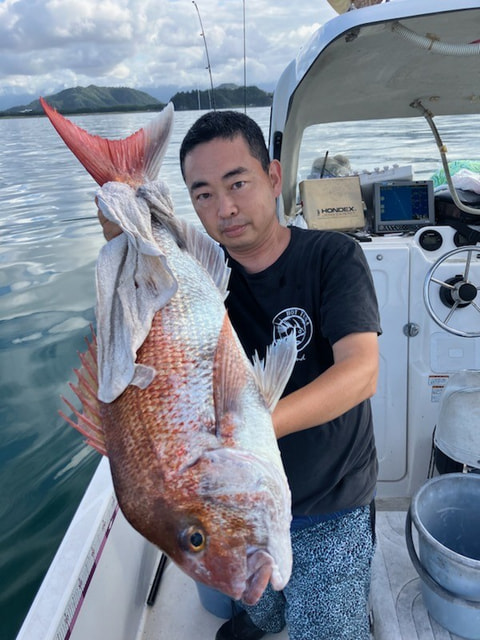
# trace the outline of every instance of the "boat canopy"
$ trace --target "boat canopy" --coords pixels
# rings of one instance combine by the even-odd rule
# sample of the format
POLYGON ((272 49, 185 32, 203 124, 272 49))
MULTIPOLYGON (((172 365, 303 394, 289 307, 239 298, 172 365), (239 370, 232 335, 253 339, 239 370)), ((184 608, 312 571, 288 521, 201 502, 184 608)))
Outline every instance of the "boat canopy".
POLYGON ((311 125, 338 122, 417 117, 422 115, 422 107, 439 116, 480 113, 480 7, 477 0, 398 0, 339 15, 319 29, 282 74, 274 92, 269 143, 271 156, 281 161, 284 175, 283 214, 293 216, 299 151, 304 130, 311 125), (455 21, 450 15, 455 11, 455 21))

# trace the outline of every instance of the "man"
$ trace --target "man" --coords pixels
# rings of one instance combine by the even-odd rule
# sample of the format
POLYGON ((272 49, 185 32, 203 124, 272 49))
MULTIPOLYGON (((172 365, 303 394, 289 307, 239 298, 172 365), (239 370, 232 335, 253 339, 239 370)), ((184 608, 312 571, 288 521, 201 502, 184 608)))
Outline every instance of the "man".
POLYGON ((373 545, 372 517, 377 468, 369 399, 375 391, 378 367, 377 335, 380 329, 373 284, 361 248, 344 234, 309 231, 281 226, 276 215, 276 199, 281 193, 281 167, 277 160, 270 161, 261 131, 254 121, 236 112, 211 112, 199 119, 186 135, 180 150, 181 168, 194 208, 207 232, 224 247, 232 270, 226 308, 248 356, 256 350, 263 354, 271 341, 296 327, 299 356, 284 396, 273 413, 273 422, 292 492, 293 506, 292 542, 294 558, 293 576, 282 594, 268 589, 258 604, 247 608, 250 618, 245 613, 222 626, 216 639, 234 638, 251 639, 281 630, 286 623, 291 640, 347 639, 360 640, 369 637, 367 606, 373 545))
POLYGON ((194 208, 207 232, 224 247, 232 271, 226 303, 231 320, 248 355, 258 351, 262 357, 269 343, 296 328, 298 357, 291 379, 273 414, 273 422, 292 494, 292 533, 293 567, 291 580, 280 594, 268 587, 259 602, 223 625, 216 634, 216 640, 254 640, 287 626, 290 640, 368 640, 369 632, 367 604, 370 582, 370 566, 374 548, 374 497, 377 467, 369 398, 375 392, 378 367, 377 337, 380 329, 373 283, 361 249, 354 240, 341 233, 312 231, 281 226, 276 215, 276 199, 281 193, 281 166, 277 160, 270 161, 261 129, 251 119, 238 112, 210 112, 201 117, 187 133, 180 150, 181 168, 194 208))

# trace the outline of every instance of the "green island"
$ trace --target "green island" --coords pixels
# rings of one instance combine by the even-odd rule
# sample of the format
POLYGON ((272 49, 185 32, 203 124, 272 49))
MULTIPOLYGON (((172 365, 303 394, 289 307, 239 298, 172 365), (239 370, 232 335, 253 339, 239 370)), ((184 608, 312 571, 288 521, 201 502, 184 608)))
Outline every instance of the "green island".
MULTIPOLYGON (((47 102, 61 113, 65 115, 92 113, 146 111, 159 111, 163 109, 165 104, 143 91, 124 87, 102 87, 91 85, 87 87, 68 88, 52 95, 44 96, 47 102)), ((255 86, 240 87, 233 84, 222 84, 212 90, 194 90, 177 92, 170 99, 177 111, 186 110, 206 110, 215 108, 220 109, 270 106, 272 101, 272 94, 264 91, 255 86)), ((0 112, 0 117, 43 116, 43 110, 38 99, 28 104, 9 108, 0 112)))

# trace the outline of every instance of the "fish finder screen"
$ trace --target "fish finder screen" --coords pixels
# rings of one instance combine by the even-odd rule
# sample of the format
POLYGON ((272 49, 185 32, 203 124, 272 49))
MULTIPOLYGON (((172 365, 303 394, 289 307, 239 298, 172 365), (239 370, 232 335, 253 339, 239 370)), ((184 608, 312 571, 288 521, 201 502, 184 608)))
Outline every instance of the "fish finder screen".
POLYGON ((374 183, 374 194, 375 232, 384 233, 402 231, 413 231, 422 226, 434 224, 433 181, 405 181, 401 182, 374 183))

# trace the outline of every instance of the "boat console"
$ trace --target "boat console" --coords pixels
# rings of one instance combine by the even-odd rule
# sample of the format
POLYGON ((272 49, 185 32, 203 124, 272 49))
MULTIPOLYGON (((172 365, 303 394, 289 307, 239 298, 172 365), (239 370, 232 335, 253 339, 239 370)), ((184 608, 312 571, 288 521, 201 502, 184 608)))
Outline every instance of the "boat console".
MULTIPOLYGON (((468 224, 459 220, 444 221, 436 218, 432 180, 400 180, 372 182, 373 200, 373 216, 366 215, 363 228, 344 228, 346 216, 337 212, 337 227, 331 214, 323 219, 319 216, 326 206, 310 204, 309 214, 304 218, 299 208, 294 223, 314 228, 333 229, 348 233, 360 242, 372 274, 379 304, 383 332, 380 338, 380 373, 377 392, 372 401, 379 466, 378 497, 389 498, 412 495, 432 472, 433 443, 444 388, 452 376, 465 370, 480 371, 480 255, 480 226, 468 224), (392 228, 385 228, 388 219, 392 220, 392 228), (318 214, 312 217, 312 208, 318 214)), ((345 192, 335 204, 335 190, 342 194, 342 182, 350 178, 314 180, 335 185, 332 201, 332 189, 315 191, 317 198, 325 193, 330 195, 328 210, 344 209, 345 192)), ((309 194, 303 183, 300 193, 309 194)))
POLYGON ((445 385, 454 373, 467 369, 480 370, 480 248, 469 245, 459 247, 458 232, 448 225, 420 228, 414 235, 384 236, 372 237, 371 243, 361 243, 374 279, 381 314, 383 333, 380 339, 381 364, 378 390, 372 401, 377 445, 380 464, 378 495, 391 497, 410 494, 427 478, 434 430, 438 420, 440 402, 445 385))
MULTIPOLYGON (((432 472, 431 462, 434 438, 443 392, 448 381, 462 370, 480 371, 480 194, 463 204, 464 191, 458 199, 452 182, 459 158, 480 158, 480 139, 474 137, 480 124, 478 88, 472 80, 478 75, 480 7, 472 0, 457 0, 454 21, 448 12, 438 13, 438 2, 413 3, 407 0, 345 13, 321 27, 282 74, 273 97, 269 145, 271 156, 280 160, 283 168, 283 190, 277 213, 285 223, 343 231, 359 239, 372 273, 380 308, 383 333, 379 339, 381 364, 378 390, 372 401, 379 462, 378 497, 411 497, 432 472), (472 137, 459 141, 456 123, 472 118, 472 137), (324 201, 326 185, 313 187, 307 183, 336 183, 338 198, 324 201), (346 203, 344 185, 351 186, 356 175, 357 198, 346 203), (336 179, 326 169, 332 157, 342 159, 336 179), (364 215, 358 215, 358 197, 363 203, 364 215), (446 188, 438 189, 442 172, 446 188), (445 192, 454 200, 446 203, 445 192)), ((480 185, 480 162, 477 171, 480 185)))

